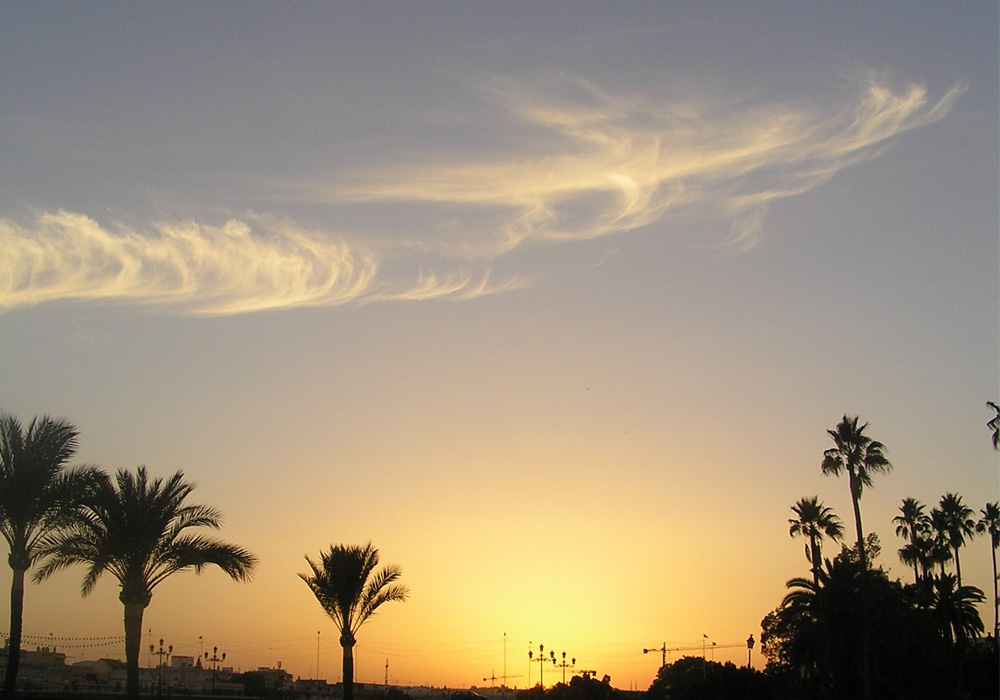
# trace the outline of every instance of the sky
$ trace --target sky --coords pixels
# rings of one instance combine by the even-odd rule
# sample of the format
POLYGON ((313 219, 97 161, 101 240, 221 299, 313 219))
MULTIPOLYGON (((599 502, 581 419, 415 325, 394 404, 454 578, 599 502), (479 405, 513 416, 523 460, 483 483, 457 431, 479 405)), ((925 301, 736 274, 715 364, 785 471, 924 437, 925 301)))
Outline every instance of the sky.
MULTIPOLYGON (((0 17, 0 409, 26 420, 44 413, 66 418, 81 430, 76 462, 186 476, 199 485, 191 497, 224 512, 223 536, 261 558, 253 583, 237 584, 218 571, 174 576, 156 589, 143 622, 148 636, 192 656, 217 646, 240 671, 279 664, 297 677, 340 680, 339 634, 297 574, 331 544, 375 544, 385 562, 401 565, 410 600, 387 605, 361 630, 356 652, 358 681, 462 687, 556 681, 562 672, 527 662, 540 643, 622 688, 648 688, 666 645, 672 660, 715 643, 714 659, 747 663, 745 641, 780 602, 788 579, 809 574, 801 540, 788 537, 790 507, 816 494, 854 531, 847 481, 820 474, 828 433, 845 414, 861 416, 895 465, 861 499, 865 529, 881 537, 880 566, 906 581, 891 520, 905 496, 932 504, 956 491, 977 512, 1000 492, 985 403, 1000 396, 1000 34, 996 2, 816 3, 476 3, 2 3, 0 17)), ((28 643, 49 637, 74 660, 124 656, 117 583, 109 577, 81 599, 82 571, 70 569, 28 589, 23 617, 28 643)), ((961 552, 964 581, 990 592, 990 545, 980 537, 961 552)))

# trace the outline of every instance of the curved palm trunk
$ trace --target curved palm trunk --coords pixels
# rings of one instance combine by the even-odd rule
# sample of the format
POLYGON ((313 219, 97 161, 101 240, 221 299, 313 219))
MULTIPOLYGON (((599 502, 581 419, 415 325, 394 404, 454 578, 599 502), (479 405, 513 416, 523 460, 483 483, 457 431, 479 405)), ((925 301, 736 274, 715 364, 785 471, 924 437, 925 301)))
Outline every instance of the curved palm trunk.
POLYGON ((12 577, 10 601, 10 633, 8 647, 8 655, 3 692, 4 698, 12 698, 15 693, 17 675, 19 668, 20 654, 23 626, 23 608, 26 568, 12 566, 12 577))
POLYGON ((956 568, 957 588, 961 589, 962 585, 962 580, 960 564, 959 553, 959 546, 953 547, 956 568))
POLYGON ((343 700, 353 700, 354 694, 353 695, 354 675, 353 648, 355 644, 355 640, 341 638, 341 642, 343 649, 343 663, 342 667, 343 685, 343 700))
POLYGON ((145 605, 141 603, 129 602, 124 602, 124 618, 126 661, 126 697, 130 700, 136 700, 139 696, 139 662, 142 628, 142 622, 145 605))

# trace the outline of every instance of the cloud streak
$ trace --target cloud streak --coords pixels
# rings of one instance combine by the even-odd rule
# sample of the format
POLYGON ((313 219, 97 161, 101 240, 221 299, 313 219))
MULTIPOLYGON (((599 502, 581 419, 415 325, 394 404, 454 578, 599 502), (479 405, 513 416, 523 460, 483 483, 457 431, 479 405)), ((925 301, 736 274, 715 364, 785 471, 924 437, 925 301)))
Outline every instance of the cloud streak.
POLYGON ((61 212, 40 214, 33 226, 22 227, 9 221, 0 221, 0 309, 60 300, 93 302, 112 301, 171 307, 188 314, 217 315, 303 306, 338 304, 354 299, 368 291, 377 268, 373 255, 339 241, 310 236, 290 226, 274 226, 264 234, 252 235, 250 225, 233 219, 219 228, 191 223, 158 225, 153 233, 143 233, 121 227, 111 232, 83 214, 61 212))
POLYGON ((495 148, 485 156, 426 154, 413 162, 322 177, 267 183, 283 190, 285 200, 376 210, 386 204, 419 205, 428 222, 420 235, 408 231, 397 237, 307 231, 288 221, 253 214, 216 226, 192 222, 161 223, 139 230, 121 225, 107 228, 83 214, 62 211, 42 213, 28 225, 0 218, 0 311, 55 301, 134 304, 196 315, 216 315, 383 300, 465 299, 524 285, 522 278, 490 281, 490 262, 525 243, 582 240, 631 231, 660 221, 676 210, 724 217, 733 223, 727 247, 745 251, 758 243, 767 207, 776 201, 809 191, 850 166, 877 156, 897 135, 942 120, 965 88, 958 85, 932 104, 925 88, 913 84, 897 91, 872 78, 837 100, 782 103, 670 103, 639 96, 615 96, 585 81, 560 77, 530 84, 498 80, 480 89, 502 118, 495 148), (385 261, 416 262, 420 271, 408 277, 386 273, 385 261))
POLYGON ((503 213, 494 229, 455 243, 455 256, 497 256, 529 240, 580 240, 629 231, 661 220, 670 209, 693 208, 720 210, 737 222, 731 244, 742 249, 754 245, 763 207, 776 200, 809 191, 851 165, 875 157, 897 135, 941 120, 966 88, 958 85, 932 104, 924 87, 912 84, 898 91, 871 77, 847 96, 825 102, 694 104, 662 103, 642 98, 613 96, 582 80, 557 79, 545 84, 494 83, 484 94, 514 121, 514 131, 537 134, 525 149, 529 155, 492 157, 479 162, 429 158, 416 164, 356 173, 352 185, 303 182, 296 185, 303 200, 342 203, 416 202, 496 210, 503 213))

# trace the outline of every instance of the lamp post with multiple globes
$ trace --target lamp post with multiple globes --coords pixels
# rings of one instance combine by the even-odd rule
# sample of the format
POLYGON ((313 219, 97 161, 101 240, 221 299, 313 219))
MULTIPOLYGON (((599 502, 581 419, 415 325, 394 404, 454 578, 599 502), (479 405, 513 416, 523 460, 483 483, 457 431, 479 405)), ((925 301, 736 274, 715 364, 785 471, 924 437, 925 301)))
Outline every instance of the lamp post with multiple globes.
POLYGON ((219 663, 224 661, 226 657, 226 653, 222 652, 220 657, 217 645, 213 649, 211 657, 208 652, 203 653, 205 660, 212 663, 212 680, 211 691, 214 696, 217 668, 219 663))
POLYGON ((150 648, 150 654, 158 656, 158 695, 162 697, 162 673, 165 657, 169 658, 172 653, 172 645, 168 645, 168 647, 164 650, 164 639, 159 639, 159 647, 158 651, 151 643, 150 648))

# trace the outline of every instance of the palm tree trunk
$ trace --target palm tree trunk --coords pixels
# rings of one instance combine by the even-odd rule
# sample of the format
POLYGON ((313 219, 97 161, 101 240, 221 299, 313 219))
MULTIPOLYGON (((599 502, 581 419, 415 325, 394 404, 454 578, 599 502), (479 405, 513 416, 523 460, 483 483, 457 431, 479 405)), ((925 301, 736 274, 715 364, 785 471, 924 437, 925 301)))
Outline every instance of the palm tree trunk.
POLYGON ((142 630, 142 620, 145 606, 140 603, 134 603, 124 602, 124 617, 126 660, 126 697, 130 700, 136 700, 139 696, 139 660, 142 630))
POLYGON ((19 668, 21 640, 22 641, 24 588, 26 569, 12 566, 12 577, 10 603, 10 632, 8 646, 8 655, 3 692, 4 698, 14 698, 17 676, 19 668))
POLYGON ((957 587, 960 588, 962 587, 962 580, 960 564, 959 555, 959 547, 955 545, 954 549, 956 569, 957 587))
POLYGON ((858 554, 861 567, 861 589, 863 633, 863 687, 865 700, 872 700, 874 696, 871 660, 871 633, 870 614, 868 598, 868 565, 863 532, 860 508, 861 486, 860 478, 853 472, 849 472, 853 508, 855 517, 858 554))
POLYGON ((854 473, 850 473, 850 485, 853 509, 855 518, 857 544, 859 560, 861 563, 863 572, 868 570, 867 554, 864 545, 864 539, 860 508, 860 496, 861 498, 860 480, 854 473))
POLYGON ((810 542, 813 579, 814 584, 818 586, 818 574, 821 558, 821 551, 818 539, 815 535, 811 535, 810 542))
POLYGON ((353 700, 354 695, 353 690, 354 680, 353 647, 355 643, 353 640, 346 640, 342 638, 341 642, 343 649, 343 662, 342 666, 343 684, 343 700, 353 700))
POLYGON ((994 547, 992 551, 993 581, 994 597, 994 637, 995 643, 1000 643, 1000 619, 997 617, 1000 616, 1000 597, 998 597, 997 563, 996 558, 996 548, 994 547))

